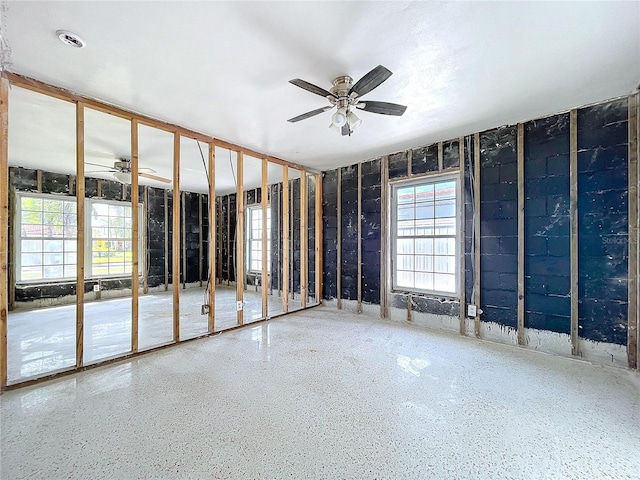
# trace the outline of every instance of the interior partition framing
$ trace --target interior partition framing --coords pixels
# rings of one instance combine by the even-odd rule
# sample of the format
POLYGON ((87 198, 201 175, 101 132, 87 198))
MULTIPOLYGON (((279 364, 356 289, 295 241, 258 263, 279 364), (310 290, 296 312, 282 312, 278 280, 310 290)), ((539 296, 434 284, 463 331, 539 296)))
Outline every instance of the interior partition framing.
MULTIPOLYGON (((9 290, 9 241, 7 228, 0 230, 0 378, 0 391, 32 384, 152 351, 214 334, 215 321, 215 292, 216 272, 221 266, 216 260, 216 250, 219 246, 216 218, 221 212, 215 199, 215 147, 237 152, 238 174, 237 208, 239 220, 238 243, 244 241, 242 165, 244 154, 263 160, 263 174, 267 171, 269 163, 281 165, 283 172, 283 193, 288 197, 288 168, 300 170, 305 185, 308 174, 316 178, 316 187, 321 184, 321 173, 316 170, 261 153, 190 130, 79 95, 45 83, 5 71, 0 78, 0 183, 0 221, 5 225, 9 224, 9 197, 10 193, 8 148, 9 128, 9 90, 12 85, 74 104, 76 115, 75 141, 76 145, 76 170, 75 193, 78 212, 77 233, 78 264, 75 285, 77 294, 75 303, 76 321, 76 361, 73 367, 7 385, 7 338, 9 290), (84 170, 84 114, 86 107, 131 121, 132 202, 134 206, 140 203, 138 184, 138 127, 143 125, 171 133, 173 137, 173 184, 168 194, 164 191, 165 253, 171 249, 174 253, 171 262, 165 254, 164 290, 172 283, 172 318, 173 342, 139 352, 137 321, 140 291, 138 243, 133 241, 132 266, 131 350, 116 357, 88 365, 83 364, 84 310, 84 271, 83 267, 85 224, 83 215, 85 191, 84 170), (208 169, 210 174, 208 192, 209 239, 207 243, 208 251, 200 254, 209 256, 207 294, 209 306, 207 333, 193 338, 180 339, 180 283, 182 270, 179 252, 183 249, 185 241, 181 234, 181 223, 183 216, 183 193, 180 189, 180 142, 182 137, 198 140, 209 145, 208 169), (168 236, 168 222, 172 222, 172 238, 168 236)), ((237 247, 236 282, 237 300, 242 301, 245 271, 243 243, 237 247)), ((319 300, 307 306, 316 306, 322 296, 321 274, 322 262, 322 249, 316 240, 315 247, 315 296, 319 300)), ((321 189, 315 198, 315 218, 309 221, 319 233, 322 226, 321 189)), ((138 217, 134 215, 132 230, 141 234, 138 217)), ((238 309, 238 326, 243 325, 243 311, 238 309)), ((283 295, 284 313, 288 313, 287 294, 283 295)), ((287 275, 289 258, 285 258, 283 273, 287 275)), ((263 210, 267 203, 266 190, 263 188, 263 210)), ((302 235, 306 245, 307 235, 305 222, 302 235)), ((305 197, 302 201, 306 210, 309 199, 305 197)), ((305 281, 303 297, 307 298, 307 285, 305 281)), ((270 318, 264 313, 260 321, 270 318)), ((308 259, 308 253, 304 251, 303 258, 308 259)), ((144 205, 148 203, 145 190, 144 205)), ((285 281, 283 285, 286 293, 287 285, 285 281)), ((285 211, 289 204, 284 202, 285 211)), ((98 190, 102 182, 97 182, 98 190)))

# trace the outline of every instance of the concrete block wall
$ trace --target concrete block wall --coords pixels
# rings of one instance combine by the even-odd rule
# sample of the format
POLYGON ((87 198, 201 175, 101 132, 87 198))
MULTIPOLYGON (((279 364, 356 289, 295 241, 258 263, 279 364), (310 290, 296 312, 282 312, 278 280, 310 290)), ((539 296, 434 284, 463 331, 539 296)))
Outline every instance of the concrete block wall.
MULTIPOLYGON (((464 148, 464 292, 462 309, 479 297, 482 311, 480 335, 510 343, 516 341, 518 301, 518 251, 520 240, 524 242, 524 327, 531 347, 570 355, 571 298, 570 181, 570 131, 569 112, 529 121, 523 124, 524 188, 524 231, 519 238, 518 218, 518 125, 505 126, 478 133, 480 152, 474 152, 474 135, 454 140, 389 154, 384 158, 323 172, 323 206, 324 298, 337 305, 381 304, 392 310, 390 317, 412 320, 412 313, 424 314, 436 324, 455 328, 461 306, 459 298, 446 298, 390 290, 385 296, 379 276, 388 257, 380 248, 379 233, 389 218, 383 218, 381 202, 390 186, 382 181, 386 176, 390 182, 438 172, 460 172, 460 147, 464 148), (480 272, 474 272, 473 216, 480 217, 480 272), (474 179, 480 195, 480 210, 474 213, 474 179), (472 301, 475 275, 480 275, 480 291, 472 301), (475 158, 479 158, 479 178, 474 178, 475 158), (359 225, 362 254, 357 256, 359 225), (357 278, 358 262, 362 265, 362 275, 357 278), (362 215, 357 218, 359 196, 362 215), (337 249, 343 260, 337 264, 337 249), (358 170, 362 189, 358 192, 358 170), (438 157, 439 147, 442 152, 440 167, 438 157), (358 283, 363 294, 358 299, 358 283)), ((577 199, 579 296, 578 333, 582 352, 621 365, 626 363, 629 322, 639 321, 628 317, 629 254, 628 182, 629 114, 627 97, 577 109, 578 191, 577 199)), ((469 320, 460 329, 469 332, 469 320)))

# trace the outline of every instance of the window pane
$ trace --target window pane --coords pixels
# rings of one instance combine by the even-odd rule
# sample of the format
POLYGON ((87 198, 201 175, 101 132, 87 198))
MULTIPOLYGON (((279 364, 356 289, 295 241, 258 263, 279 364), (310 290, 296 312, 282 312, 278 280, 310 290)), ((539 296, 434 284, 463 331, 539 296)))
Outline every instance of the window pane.
POLYGON ((415 288, 427 290, 434 290, 434 286, 433 273, 416 272, 415 277, 415 288))
POLYGON ((415 270, 423 272, 434 272, 434 257, 430 256, 423 255, 419 255, 415 257, 415 270))
POLYGON ((433 239, 429 238, 420 238, 415 240, 415 249, 417 254, 433 254, 433 239))
POLYGON ((21 243, 21 251, 24 252, 38 252, 42 251, 42 241, 40 240, 22 240, 21 243))
POLYGON ((397 255, 397 266, 399 270, 413 270, 414 268, 414 257, 411 255, 397 255))
POLYGON ((21 280, 25 281, 41 279, 42 277, 42 271, 40 266, 34 267, 24 267, 24 265, 21 269, 21 280))
POLYGON ((412 239, 398 239, 397 242, 397 253, 400 254, 413 254, 414 252, 414 240, 412 239))
POLYGON ((455 255, 456 252, 455 247, 455 238, 435 238, 435 249, 434 253, 437 255, 455 255))
POLYGON ((21 223, 31 225, 41 225, 43 222, 43 215, 41 212, 27 211, 21 211, 21 223))
POLYGON ((42 211, 43 205, 43 200, 40 198, 21 197, 21 210, 23 211, 27 210, 34 211, 42 211))
POLYGON ((436 184, 435 189, 436 200, 449 199, 455 199, 455 181, 447 181, 449 182, 444 182, 436 184))
POLYGON ((44 278, 62 278, 63 276, 63 269, 62 265, 58 265, 60 266, 45 266, 43 267, 44 273, 44 278))
POLYGON ((435 203, 435 211, 437 217, 455 217, 455 199, 448 199, 446 200, 440 200, 435 203))
POLYGON ((413 276, 414 276, 413 272, 402 271, 400 269, 397 273, 397 284, 399 287, 414 288, 413 276))
POLYGON ((415 219, 429 219, 434 218, 434 203, 416 203, 416 208, 415 219))
POLYGON ((26 253, 28 254, 23 253, 21 256, 21 265, 24 267, 37 266, 42 265, 42 255, 39 253, 26 253))
POLYGON ((398 236, 410 236, 415 234, 414 225, 414 220, 407 220, 403 221, 398 221, 397 223, 398 236))
POLYGON ((434 278, 435 290, 444 292, 455 293, 455 275, 451 274, 441 274, 435 273, 434 278))
POLYGON ((411 205, 399 205, 398 207, 398 211, 397 215, 398 220, 409 220, 414 218, 414 206, 413 204, 411 205))
POLYGON ((63 250, 63 241, 61 240, 44 240, 43 245, 44 249, 42 249, 46 252, 62 252, 63 250))
POLYGON ((75 252, 77 249, 77 241, 75 240, 65 240, 64 243, 64 248, 66 252, 71 252, 71 251, 75 252))
POLYGON ((416 195, 415 202, 432 202, 434 198, 434 184, 427 184, 429 185, 416 186, 416 195))
POLYGON ((61 253, 46 253, 48 254, 44 254, 44 260, 43 260, 45 265, 61 265, 63 262, 63 254, 61 253))
POLYGON ((397 190, 397 204, 414 203, 414 194, 415 190, 414 187, 409 187, 405 188, 401 188, 397 190))
POLYGON ((434 269, 435 272, 450 273, 455 273, 455 256, 436 256, 434 263, 435 268, 434 269))
POLYGON ((51 200, 45 199, 43 205, 43 210, 47 212, 57 212, 62 213, 63 211, 63 202, 60 200, 51 200))

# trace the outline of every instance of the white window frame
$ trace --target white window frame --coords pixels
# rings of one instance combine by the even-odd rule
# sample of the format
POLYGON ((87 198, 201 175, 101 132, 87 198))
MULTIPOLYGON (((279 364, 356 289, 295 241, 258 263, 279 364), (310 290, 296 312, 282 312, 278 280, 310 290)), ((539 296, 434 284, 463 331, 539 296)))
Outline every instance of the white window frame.
POLYGON ((389 201, 391 253, 390 257, 391 287, 393 292, 409 292, 431 296, 454 298, 459 297, 460 261, 460 242, 461 222, 460 213, 461 191, 459 177, 459 173, 448 173, 444 174, 427 175, 412 179, 390 182, 389 186, 390 192, 389 201), (456 231, 455 235, 433 235, 398 237, 397 232, 397 191, 402 188, 440 183, 453 181, 455 186, 455 219, 456 231), (431 290, 405 287, 397 285, 397 242, 399 238, 453 238, 455 245, 455 255, 454 278, 455 292, 443 291, 435 289, 431 290))
MULTIPOLYGON (((76 202, 76 196, 58 195, 24 191, 17 191, 15 195, 15 213, 13 221, 15 244, 15 265, 16 283, 22 285, 31 285, 68 282, 76 280, 76 276, 69 277, 43 278, 28 280, 21 280, 21 242, 22 238, 21 231, 22 222, 21 203, 21 198, 37 198, 45 200, 56 200, 76 202)), ((92 245, 91 206, 96 203, 103 204, 111 204, 121 206, 131 206, 131 202, 118 201, 99 199, 85 198, 85 234, 84 238, 85 250, 84 264, 86 273, 85 280, 101 279, 129 278, 131 273, 104 275, 92 275, 92 245)), ((139 248, 139 277, 145 269, 145 263, 146 254, 145 250, 146 226, 143 205, 139 204, 138 208, 139 220, 139 234, 138 238, 139 248)), ((77 243, 77 234, 71 239, 77 243)), ((61 236, 59 239, 64 240, 61 236)))
MULTIPOLYGON (((246 245, 247 273, 256 274, 262 274, 262 269, 257 270, 251 268, 252 262, 252 251, 251 247, 252 241, 258 241, 262 242, 262 238, 253 238, 252 233, 253 233, 252 226, 252 215, 254 211, 262 211, 262 207, 261 204, 254 204, 246 207, 246 224, 245 228, 246 236, 246 245)), ((271 270, 271 266, 269 261, 270 255, 269 251, 271 246, 270 229, 271 225, 267 225, 267 273, 270 274, 271 270)), ((267 204, 267 218, 270 218, 271 206, 267 204)), ((262 261, 262 243, 260 243, 260 264, 262 261)))

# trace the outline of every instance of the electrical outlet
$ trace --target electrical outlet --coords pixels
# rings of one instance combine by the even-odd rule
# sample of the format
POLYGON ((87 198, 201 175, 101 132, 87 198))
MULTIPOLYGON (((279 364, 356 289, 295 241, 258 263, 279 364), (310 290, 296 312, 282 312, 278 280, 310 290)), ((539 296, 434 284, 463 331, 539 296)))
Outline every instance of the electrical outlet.
POLYGON ((205 304, 201 306, 201 315, 206 315, 208 314, 210 310, 210 306, 206 304, 205 304))
POLYGON ((243 302, 241 301, 237 301, 237 311, 242 311, 243 309, 243 302))
POLYGON ((95 284, 93 287, 93 291, 95 292, 99 292, 100 290, 100 286, 99 284, 95 284))
POLYGON ((477 312, 476 305, 468 305, 468 312, 467 310, 468 317, 470 317, 475 318, 477 312))

